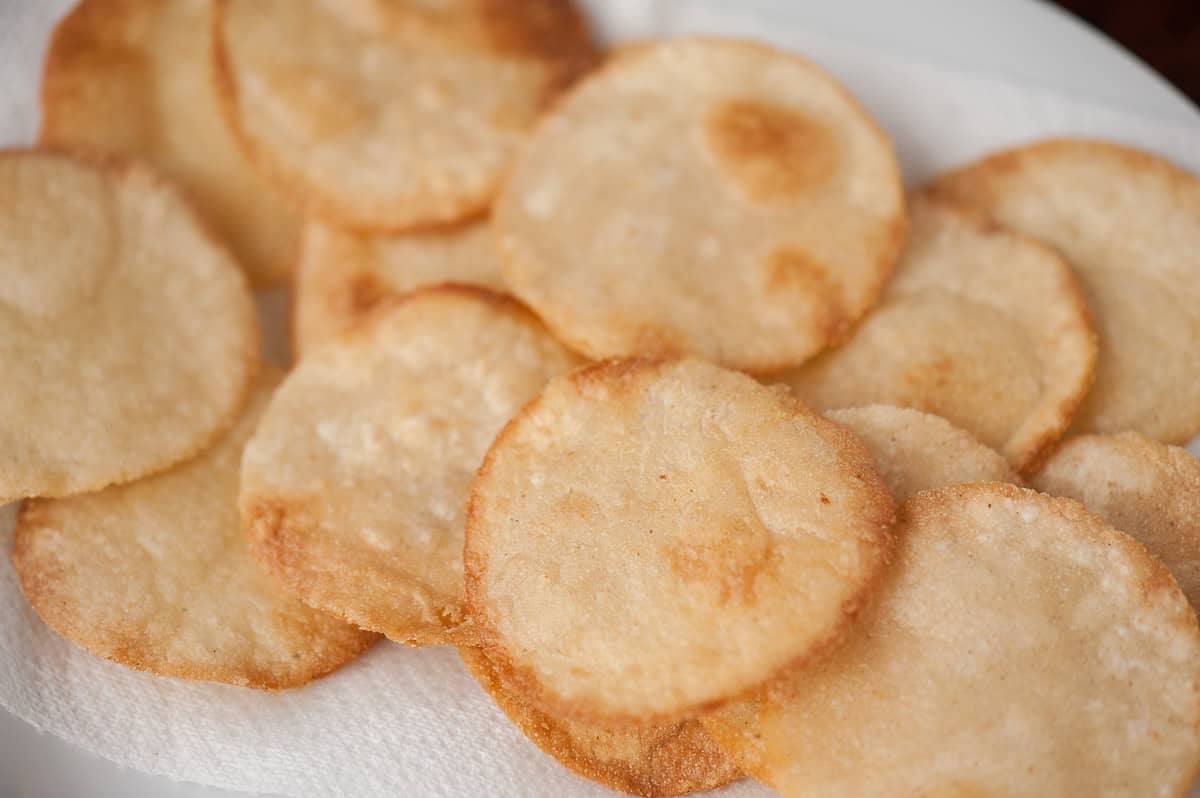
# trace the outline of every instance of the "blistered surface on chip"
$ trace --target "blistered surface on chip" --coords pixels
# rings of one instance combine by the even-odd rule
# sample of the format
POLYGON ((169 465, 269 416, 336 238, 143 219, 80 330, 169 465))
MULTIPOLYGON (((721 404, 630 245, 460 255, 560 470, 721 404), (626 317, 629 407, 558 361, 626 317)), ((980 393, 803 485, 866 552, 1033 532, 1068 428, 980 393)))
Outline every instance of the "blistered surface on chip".
POLYGON ((294 351, 299 355, 351 328, 380 303, 420 287, 450 282, 501 289, 498 259, 490 227, 485 221, 437 232, 388 236, 355 235, 314 221, 306 226, 301 258, 294 285, 292 330, 294 351))
POLYGON ((41 143, 54 147, 81 148, 95 153, 145 159, 186 189, 209 223, 213 224, 257 285, 281 281, 293 268, 300 229, 298 219, 282 199, 254 171, 221 117, 212 65, 211 0, 84 0, 57 26, 50 44, 43 77, 41 143))
POLYGON ((878 304, 844 344, 802 368, 781 377, 804 399, 823 409, 875 403, 905 406, 940 415, 1005 455, 1017 470, 1029 467, 1066 429, 1090 385, 1096 360, 1096 344, 1083 297, 1069 267, 1054 252, 1025 237, 997 227, 976 212, 918 195, 911 204, 911 227, 907 250, 878 304))
POLYGON ((873 586, 889 550, 892 504, 865 448, 848 432, 811 412, 782 389, 766 388, 748 377, 695 360, 662 361, 609 361, 556 380, 502 432, 488 454, 473 488, 464 553, 469 606, 485 648, 524 698, 550 713, 592 722, 661 723, 682 720, 729 699, 811 656, 842 634, 873 586))
POLYGON ((687 39, 629 48, 563 98, 541 124, 498 202, 496 217, 509 287, 540 314, 561 338, 590 357, 694 354, 730 367, 764 372, 798 364, 843 335, 874 301, 899 252, 904 232, 904 197, 890 142, 840 84, 801 58, 761 45, 735 41, 687 39))
POLYGON ((1074 431, 1112 433, 1132 430, 1169 443, 1184 444, 1200 429, 1200 346, 1200 220, 1200 180, 1155 156, 1110 143, 1075 140, 1051 140, 995 155, 937 179, 933 188, 940 194, 973 204, 1005 224, 1036 237, 1057 248, 1073 266, 1082 285, 1101 340, 1095 382, 1081 410, 1074 431))
POLYGON ((241 501, 244 521, 256 555, 288 588, 307 603, 399 641, 421 644, 462 640, 462 564, 464 507, 475 472, 497 431, 551 379, 577 363, 518 302, 479 289, 445 288, 423 291, 384 309, 351 335, 312 352, 290 373, 269 407, 245 455, 241 501))
POLYGON ((761 693, 759 697, 705 719, 705 726, 748 772, 787 795, 810 798, 946 796, 978 798, 1040 796, 1176 797, 1185 795, 1200 764, 1200 634, 1193 611, 1167 571, 1132 539, 1112 529, 1077 503, 994 482, 920 494, 902 506, 896 532, 897 552, 879 597, 836 654, 761 693))
POLYGON ((556 92, 593 60, 593 48, 581 18, 568 0, 345 0, 217 0, 219 46, 217 64, 228 115, 258 165, 317 216, 359 230, 397 230, 462 219, 485 210, 533 121, 556 92))
POLYGON ((271 374, 259 379, 249 404, 234 428, 200 456, 157 476, 84 496, 25 503, 15 531, 13 559, 22 587, 35 611, 58 634, 94 654, 151 673, 271 689, 299 686, 338 667, 364 651, 377 637, 311 609, 285 594, 253 561, 239 523, 237 500, 241 452, 281 375, 271 374))
POLYGON ((227 252, 210 239, 176 191, 140 168, 129 166, 94 167, 62 156, 13 151, 0 153, 0 364, 6 379, 0 394, 0 502, 28 496, 59 496, 93 490, 166 468, 199 451, 234 420, 256 366, 258 339, 252 299, 244 278, 227 252))

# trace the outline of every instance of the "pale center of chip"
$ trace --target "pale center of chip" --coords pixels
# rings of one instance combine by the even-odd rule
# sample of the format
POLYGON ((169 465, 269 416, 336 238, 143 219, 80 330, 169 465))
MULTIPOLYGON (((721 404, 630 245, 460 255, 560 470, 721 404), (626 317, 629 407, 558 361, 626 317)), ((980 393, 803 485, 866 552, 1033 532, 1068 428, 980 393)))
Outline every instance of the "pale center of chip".
POLYGON ((114 266, 118 241, 113 197, 100 174, 59 159, 32 159, 11 157, 0 160, 0 303, 11 307, 20 314, 40 319, 55 317, 91 297, 114 266))
POLYGON ((825 183, 834 174, 837 163, 837 145, 829 128, 803 112, 776 104, 755 100, 735 99, 716 103, 708 109, 704 125, 706 143, 710 153, 723 173, 749 201, 763 204, 786 203, 825 183))

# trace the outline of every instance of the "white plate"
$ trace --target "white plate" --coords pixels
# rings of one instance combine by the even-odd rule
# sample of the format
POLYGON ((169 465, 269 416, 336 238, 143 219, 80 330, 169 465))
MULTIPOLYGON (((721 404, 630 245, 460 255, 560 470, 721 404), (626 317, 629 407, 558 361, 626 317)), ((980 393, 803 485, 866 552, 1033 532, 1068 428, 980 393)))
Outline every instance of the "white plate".
MULTIPOLYGON (((751 13, 774 15, 813 34, 984 75, 998 75, 1071 97, 1177 123, 1198 124, 1200 115, 1186 99, 1145 66, 1095 32, 1048 5, 1032 0, 846 0, 833 3, 826 0, 710 0, 710 5, 726 14, 751 13)), ((56 738, 41 734, 0 709, 0 794, 8 798, 229 798, 246 795, 180 783, 121 769, 56 738)), ((7 120, 24 118, 34 102, 37 88, 26 77, 38 56, 55 10, 69 6, 69 0, 0 0, 0 146, 19 144, 33 131, 4 126, 7 120)), ((597 0, 593 5, 628 6, 650 16, 666 12, 650 0, 597 0)))

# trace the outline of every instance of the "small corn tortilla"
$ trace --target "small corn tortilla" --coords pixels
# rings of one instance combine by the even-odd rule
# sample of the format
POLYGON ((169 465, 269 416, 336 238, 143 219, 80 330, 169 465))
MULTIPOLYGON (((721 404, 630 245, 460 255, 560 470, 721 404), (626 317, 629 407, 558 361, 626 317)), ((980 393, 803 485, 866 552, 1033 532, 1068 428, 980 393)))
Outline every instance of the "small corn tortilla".
POLYGON ((1095 381, 1072 429, 1074 433, 1117 433, 1131 430, 1170 443, 1182 445, 1200 431, 1200 346, 1200 280, 1200 179, 1160 158, 1113 143, 1060 138, 1039 142, 988 157, 938 178, 931 187, 937 194, 973 205, 1000 222, 1055 246, 1075 269, 1096 322, 1101 346, 1095 381))
POLYGON ((1002 453, 1017 470, 1030 469, 1066 429, 1090 386, 1098 349, 1084 299, 1069 267, 1053 251, 1028 238, 996 226, 984 216, 960 206, 918 195, 912 199, 910 237, 906 252, 880 302, 844 344, 798 370, 781 376, 803 399, 822 409, 877 403, 910 407, 940 415, 1002 453))
POLYGON ((343 334, 383 302, 421 287, 445 283, 470 284, 500 290, 499 263, 489 225, 485 222, 472 222, 459 227, 421 234, 416 233, 393 236, 365 236, 343 231, 312 220, 306 226, 293 289, 292 334, 293 352, 298 358, 321 343, 343 334))
POLYGON ((652 798, 660 798, 716 789, 741 778, 741 773, 717 746, 698 721, 637 728, 598 726, 554 717, 532 707, 513 692, 499 668, 480 649, 459 647, 459 653, 466 668, 514 724, 542 750, 575 773, 620 792, 652 798))
POLYGON ((59 23, 52 36, 43 71, 41 145, 146 160, 186 190, 207 222, 213 225, 257 286, 280 283, 294 267, 300 231, 299 219, 284 199, 255 172, 221 117, 212 64, 212 0, 83 0, 59 23))
POLYGON ((530 125, 552 97, 593 61, 596 53, 581 15, 568 0, 444 0, 435 4, 412 0, 216 0, 216 66, 225 114, 256 165, 316 217, 358 231, 394 232, 467 219, 486 211, 530 125))
POLYGON ((25 151, 0 152, 0 369, 6 383, 0 393, 0 502, 32 496, 57 497, 95 490, 162 470, 200 451, 235 420, 257 366, 259 339, 254 304, 245 279, 230 255, 209 236, 178 192, 141 167, 113 163, 98 165, 55 154, 25 151))
POLYGON ((839 651, 812 667, 771 685, 757 697, 703 719, 722 747, 751 774, 791 798, 954 796, 960 798, 1035 796, 1182 797, 1200 767, 1200 633, 1194 613, 1167 570, 1132 539, 1108 526, 1077 503, 997 483, 979 483, 920 494, 901 506, 895 559, 878 597, 839 651))
POLYGON ((680 39, 625 49, 567 94, 539 125, 499 199, 495 213, 506 283, 564 341, 589 357, 696 355, 731 368, 763 373, 797 365, 839 338, 872 305, 901 250, 905 224, 904 196, 898 166, 889 140, 845 89, 822 70, 794 55, 756 43, 710 39, 680 39))
POLYGON ((492 445, 471 491, 464 552, 468 607, 483 647, 525 701, 552 715, 593 723, 643 725, 679 722, 736 697, 828 646, 842 634, 875 584, 889 553, 893 503, 867 452, 851 433, 811 412, 783 389, 764 387, 748 377, 699 361, 615 360, 556 379, 508 425, 492 445))
POLYGON ((358 329, 310 354, 290 373, 268 408, 244 456, 241 496, 243 519, 255 555, 288 589, 308 604, 400 642, 420 645, 470 641, 469 629, 464 631, 462 558, 464 508, 472 478, 492 439, 508 419, 551 378, 576 366, 576 359, 518 302, 480 289, 441 287, 423 290, 380 309, 358 329))
POLYGON ((154 674, 269 689, 297 687, 333 670, 361 654, 377 637, 309 608, 284 593, 252 560, 238 520, 237 501, 241 452, 281 375, 272 372, 260 377, 238 424, 203 454, 160 475, 83 496, 52 500, 30 500, 21 509, 14 536, 13 563, 30 605, 54 632, 94 654, 154 674))
POLYGON ((981 443, 970 434, 937 416, 910 409, 884 405, 873 405, 828 411, 827 418, 848 428, 865 444, 896 502, 902 502, 920 492, 957 484, 994 481, 1020 484, 1020 479, 999 453, 981 443))
POLYGON ((1160 443, 1136 433, 1128 432, 1113 436, 1088 435, 1070 439, 1059 448, 1030 480, 1032 486, 1047 493, 1076 499, 1113 526, 1134 537, 1169 568, 1194 607, 1200 608, 1200 461, 1185 449, 1160 443))

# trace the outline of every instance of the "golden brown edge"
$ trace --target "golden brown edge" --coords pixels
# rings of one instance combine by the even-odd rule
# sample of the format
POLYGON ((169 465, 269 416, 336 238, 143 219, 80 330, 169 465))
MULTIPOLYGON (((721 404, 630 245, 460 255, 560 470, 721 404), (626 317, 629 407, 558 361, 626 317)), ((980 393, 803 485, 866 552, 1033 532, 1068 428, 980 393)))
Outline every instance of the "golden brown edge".
MULTIPOLYGON (((760 682, 676 711, 637 715, 613 714, 586 701, 570 701, 544 687, 530 667, 518 664, 502 643, 485 606, 481 579, 488 566, 487 556, 480 549, 479 540, 486 537, 482 520, 484 500, 480 488, 493 467, 497 450, 540 405, 545 393, 529 401, 501 430, 479 466, 467 505, 464 548, 465 611, 476 627, 476 645, 504 673, 508 684, 521 698, 547 714, 590 724, 631 727, 673 723, 698 718, 727 704, 753 696, 761 686, 760 682)), ((772 681, 780 675, 799 669, 839 646, 860 613, 878 591, 896 544, 891 530, 896 517, 892 498, 864 444, 845 428, 812 411, 790 392, 772 391, 777 401, 809 420, 847 456, 846 461, 865 482, 872 483, 880 532, 873 544, 877 551, 876 561, 854 595, 842 602, 841 621, 797 656, 778 667, 762 681, 772 681)), ((653 373, 687 359, 613 358, 586 365, 560 378, 577 386, 596 381, 627 380, 644 373, 653 373)))
POLYGON ((574 745, 574 738, 562 722, 523 701, 506 688, 506 678, 495 664, 478 648, 459 647, 458 652, 465 668, 517 728, 544 752, 573 772, 615 790, 648 798, 662 798, 715 789, 742 778, 743 774, 709 737, 710 751, 701 744, 690 746, 687 752, 696 756, 686 761, 656 762, 654 755, 689 734, 694 736, 702 730, 697 721, 685 721, 665 740, 646 752, 642 768, 611 762, 589 755, 586 747, 574 745))

